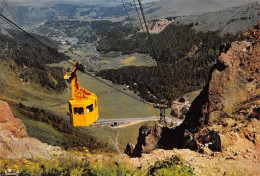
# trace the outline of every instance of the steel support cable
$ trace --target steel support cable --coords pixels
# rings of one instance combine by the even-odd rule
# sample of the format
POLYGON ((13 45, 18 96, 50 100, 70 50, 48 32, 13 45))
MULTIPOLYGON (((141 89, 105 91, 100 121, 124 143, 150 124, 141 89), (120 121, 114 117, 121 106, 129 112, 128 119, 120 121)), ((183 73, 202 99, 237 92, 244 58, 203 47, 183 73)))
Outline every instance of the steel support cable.
POLYGON ((27 35, 39 43, 45 46, 46 48, 51 49, 51 48, 39 40, 38 39, 27 32, 20 27, 9 19, 0 13, 0 17, 13 26, 24 33, 25 34, 27 35))
MULTIPOLYGON (((157 66, 157 58, 154 48, 150 34, 146 19, 142 5, 142 4, 141 0, 138 0, 139 4, 143 19, 145 24, 146 30, 148 37, 148 38, 150 42, 151 47, 154 58, 156 60, 155 63, 157 66)), ((157 114, 156 107, 155 109, 155 110, 157 114)))
POLYGON ((133 29, 134 29, 133 25, 130 19, 130 17, 125 5, 124 0, 121 0, 123 5, 124 9, 129 21, 132 28, 133 29))
POLYGON ((132 22, 131 21, 129 14, 125 5, 124 0, 122 0, 122 3, 124 8, 129 21, 131 26, 134 37, 136 42, 138 41, 135 29, 134 30, 134 26, 132 22))
POLYGON ((137 13, 140 24, 141 28, 143 31, 144 32, 145 32, 141 18, 136 4, 135 0, 133 0, 133 2, 135 6, 136 13, 137 13))
MULTIPOLYGON (((145 32, 144 27, 139 13, 135 0, 133 0, 134 5, 135 7, 136 13, 137 13, 141 28, 145 34, 145 32)), ((146 39, 145 38, 146 45, 148 52, 150 52, 149 45, 146 39)), ((147 62, 145 59, 145 61, 147 67, 147 62)))
MULTIPOLYGON (((28 36, 39 43, 39 44, 43 46, 48 50, 50 51, 55 55, 58 53, 52 48, 42 42, 35 37, 33 36, 29 33, 24 30, 12 21, 6 17, 2 14, 0 12, 0 18, 6 22, 11 26, 15 28, 23 33, 27 36, 28 36)), ((41 62, 37 56, 36 59, 37 59, 40 64, 41 62)))
MULTIPOLYGON (((39 44, 44 46, 45 48, 46 46, 46 49, 54 53, 55 54, 57 53, 51 48, 39 40, 38 39, 27 32, 20 27, 9 19, 0 13, 0 18, 6 22, 13 27, 25 34, 27 35, 25 36, 28 36, 39 43, 39 44)), ((39 64, 42 62, 40 60, 37 56, 36 58, 39 64)), ((44 96, 44 100, 46 100, 46 96, 44 96)))
MULTIPOLYGON (((28 37, 28 33, 21 28, 13 22, 4 16, 5 15, 0 14, 0 18, 11 26, 18 30, 19 30, 23 33, 27 34, 28 37)), ((36 57, 36 59, 37 59, 39 63, 41 63, 39 59, 39 58, 36 57)), ((32 36, 35 41, 35 39, 39 42, 41 41, 39 41, 34 37, 32 36)), ((41 42, 40 44, 42 44, 41 42)), ((30 37, 30 34, 29 35, 30 37)))
POLYGON ((4 19, 1 15, 0 18, 4 21, 8 23, 8 22, 5 18, 4 19))
POLYGON ((146 19, 143 9, 142 5, 141 0, 138 0, 140 8, 144 22, 146 29, 146 33, 147 31, 148 38, 150 42, 151 47, 153 54, 155 60, 157 61, 157 59, 156 55, 152 41, 149 30, 146 19))

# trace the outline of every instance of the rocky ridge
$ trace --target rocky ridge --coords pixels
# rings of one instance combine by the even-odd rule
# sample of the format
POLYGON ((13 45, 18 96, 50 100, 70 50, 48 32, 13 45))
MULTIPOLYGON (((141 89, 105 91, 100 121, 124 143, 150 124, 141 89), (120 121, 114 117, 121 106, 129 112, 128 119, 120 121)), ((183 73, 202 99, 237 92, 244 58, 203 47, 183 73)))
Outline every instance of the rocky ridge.
POLYGON ((260 75, 259 71, 260 65, 260 40, 259 36, 260 24, 260 20, 254 28, 245 32, 239 37, 246 40, 234 42, 229 46, 231 47, 224 50, 227 52, 222 52, 211 72, 209 81, 200 94, 193 102, 184 122, 184 127, 190 130, 194 130, 195 128, 214 123, 220 120, 227 111, 231 111, 235 107, 247 101, 260 95, 260 75))
POLYGON ((14 117, 7 103, 0 100, 0 157, 11 159, 19 159, 42 158, 50 159, 54 156, 61 156, 65 154, 60 147, 56 147, 43 143, 36 139, 29 137, 27 133, 24 125, 20 119, 14 117))
MULTIPOLYGON (((260 116, 259 112, 260 104, 260 75, 259 71, 260 65, 260 39, 259 34, 260 26, 260 22, 252 29, 245 32, 239 37, 239 41, 224 46, 223 51, 218 59, 216 64, 212 67, 208 83, 201 92, 199 96, 194 100, 183 123, 174 129, 167 127, 159 126, 158 124, 152 125, 145 125, 140 128, 137 143, 134 148, 130 143, 127 148, 126 153, 132 157, 141 157, 140 160, 148 154, 156 153, 157 149, 166 149, 172 151, 173 154, 181 153, 188 163, 195 164, 192 160, 200 160, 208 156, 212 161, 228 160, 232 160, 233 169, 232 174, 245 173, 252 175, 260 175, 260 170, 252 167, 260 163, 260 116), (202 154, 189 159, 183 149, 189 149, 202 154)), ((227 164, 219 165, 222 169, 219 175, 227 173, 231 163, 227 162, 227 164)), ((198 167, 196 172, 200 172, 204 168, 198 167)), ((208 165, 204 169, 212 167, 208 165)), ((207 175, 206 173, 201 175, 207 175)))

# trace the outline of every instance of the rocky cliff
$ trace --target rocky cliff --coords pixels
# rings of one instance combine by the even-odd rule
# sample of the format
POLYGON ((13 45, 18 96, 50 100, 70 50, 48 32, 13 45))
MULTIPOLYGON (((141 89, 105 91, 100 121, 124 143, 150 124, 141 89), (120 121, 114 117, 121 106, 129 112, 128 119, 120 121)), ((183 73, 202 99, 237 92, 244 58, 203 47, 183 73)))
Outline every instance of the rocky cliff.
POLYGON ((260 142, 259 114, 260 100, 260 75, 259 71, 260 65, 260 38, 259 34, 260 26, 260 22, 252 29, 245 32, 240 36, 238 41, 225 45, 221 50, 222 52, 216 63, 211 69, 209 81, 200 94, 192 103, 186 118, 182 124, 174 129, 163 127, 148 125, 141 127, 139 133, 138 141, 132 152, 128 151, 125 153, 131 153, 130 155, 134 157, 138 157, 145 153, 149 153, 153 150, 159 148, 165 149, 182 148, 186 148, 208 154, 215 152, 223 152, 222 156, 237 155, 245 156, 248 149, 253 152, 252 157, 258 157, 260 152, 259 150, 260 142))
POLYGON ((225 117, 225 113, 230 112, 235 107, 250 99, 260 95, 260 75, 259 71, 260 65, 260 37, 259 39, 260 22, 254 28, 243 33, 239 38, 245 40, 241 41, 233 42, 229 48, 223 50, 227 52, 222 52, 211 72, 209 81, 200 94, 193 102, 184 122, 184 127, 190 130, 193 130, 204 125, 215 123, 225 117))
POLYGON ((21 120, 14 117, 7 103, 3 101, 0 100, 0 157, 5 158, 15 159, 20 158, 28 158, 26 159, 35 158, 50 158, 57 155, 62 155, 64 154, 61 149, 62 148, 56 147, 54 147, 47 144, 45 144, 36 139, 32 138, 30 138, 27 134, 26 129, 24 125, 21 120))

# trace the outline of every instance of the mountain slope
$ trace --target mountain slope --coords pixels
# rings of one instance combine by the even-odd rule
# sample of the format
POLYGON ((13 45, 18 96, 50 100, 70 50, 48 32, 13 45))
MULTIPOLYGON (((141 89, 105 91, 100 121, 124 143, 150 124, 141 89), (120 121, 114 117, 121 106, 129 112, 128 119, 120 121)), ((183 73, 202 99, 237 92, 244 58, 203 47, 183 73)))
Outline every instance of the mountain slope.
POLYGON ((221 33, 222 34, 231 33, 235 34, 243 31, 253 27, 260 19, 260 15, 259 10, 260 10, 260 6, 258 2, 253 2, 255 3, 251 3, 236 7, 234 7, 219 11, 215 12, 207 13, 199 15, 188 16, 184 17, 178 17, 175 19, 175 23, 178 22, 189 25, 192 24, 194 29, 201 31, 220 31, 221 33))
MULTIPOLYGON (((122 21, 125 17, 125 11, 122 7, 121 3, 113 5, 114 6, 108 6, 104 4, 98 4, 94 3, 92 4, 88 4, 73 2, 59 2, 47 3, 40 6, 27 4, 27 5, 12 3, 5 1, 0 2, 0 13, 4 15, 13 21, 17 24, 21 26, 34 29, 36 27, 47 21, 55 21, 67 19, 79 20, 83 20, 83 21, 96 19, 97 20, 106 18, 107 19, 112 19, 118 21, 122 21)), ((132 3, 126 2, 125 5, 129 12, 130 13, 135 11, 134 7, 132 3)), ((0 24, 4 24, 2 20, 0 20, 0 24)))
POLYGON ((227 1, 223 0, 175 0, 158 0, 152 7, 152 8, 157 9, 155 12, 149 15, 148 14, 149 18, 158 19, 168 17, 199 14, 204 13, 211 12, 224 9, 229 7, 233 7, 241 5, 252 2, 255 2, 255 0, 231 0, 227 1))

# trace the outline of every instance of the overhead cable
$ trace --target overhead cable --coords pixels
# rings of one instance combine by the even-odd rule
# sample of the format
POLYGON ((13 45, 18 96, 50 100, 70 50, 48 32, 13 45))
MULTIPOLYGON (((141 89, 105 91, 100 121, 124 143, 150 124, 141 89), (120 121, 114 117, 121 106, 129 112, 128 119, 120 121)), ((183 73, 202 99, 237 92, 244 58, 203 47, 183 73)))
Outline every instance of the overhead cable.
POLYGON ((132 28, 133 30, 134 28, 130 18, 129 14, 125 5, 124 0, 122 0, 122 2, 124 9, 129 21, 132 28))
POLYGON ((151 47, 153 54, 155 60, 157 61, 156 53, 154 49, 153 43, 151 38, 149 30, 146 19, 142 5, 142 4, 141 0, 138 0, 140 8, 144 22, 146 29, 146 33, 147 31, 148 38, 150 42, 151 47))
POLYGON ((0 13, 0 17, 13 26, 22 32, 36 41, 42 45, 44 45, 46 48, 51 49, 51 48, 39 40, 35 37, 30 34, 24 30, 12 21, 0 13))

